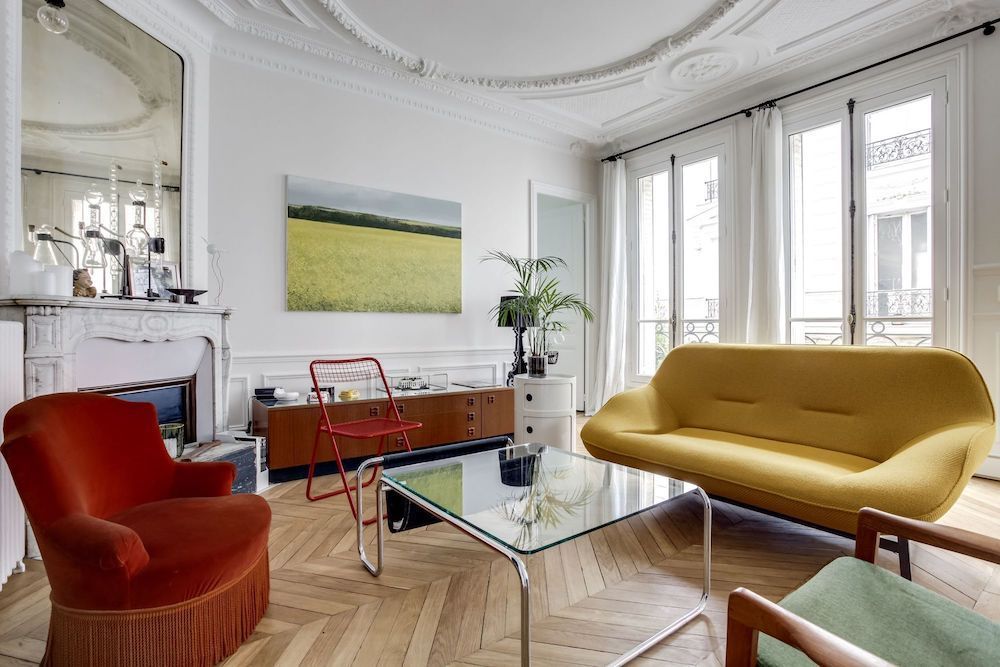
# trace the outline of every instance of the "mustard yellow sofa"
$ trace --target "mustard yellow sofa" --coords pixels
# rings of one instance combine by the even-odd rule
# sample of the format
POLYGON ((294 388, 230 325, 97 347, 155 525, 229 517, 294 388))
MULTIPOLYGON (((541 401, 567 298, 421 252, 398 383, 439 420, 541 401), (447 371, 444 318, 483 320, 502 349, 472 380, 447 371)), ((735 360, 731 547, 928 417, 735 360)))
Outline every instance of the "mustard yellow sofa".
POLYGON ((935 521, 950 508, 995 441, 995 414, 986 386, 974 364, 959 353, 939 348, 910 348, 714 345, 684 345, 670 352, 648 385, 616 395, 582 428, 582 440, 592 456, 696 483, 711 494, 841 532, 855 533, 858 511, 865 506, 916 519, 935 521))

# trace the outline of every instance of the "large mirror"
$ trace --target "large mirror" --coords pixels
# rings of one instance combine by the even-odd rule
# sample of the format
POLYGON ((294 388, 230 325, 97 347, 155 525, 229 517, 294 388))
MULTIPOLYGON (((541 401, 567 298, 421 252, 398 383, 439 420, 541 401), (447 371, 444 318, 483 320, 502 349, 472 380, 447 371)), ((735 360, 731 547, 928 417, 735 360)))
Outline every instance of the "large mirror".
POLYGON ((87 269, 97 293, 152 296, 149 289, 169 283, 179 288, 181 253, 181 162, 183 63, 179 55, 97 0, 68 0, 64 3, 23 0, 22 119, 22 152, 21 163, 25 252, 44 264, 60 264, 87 269))

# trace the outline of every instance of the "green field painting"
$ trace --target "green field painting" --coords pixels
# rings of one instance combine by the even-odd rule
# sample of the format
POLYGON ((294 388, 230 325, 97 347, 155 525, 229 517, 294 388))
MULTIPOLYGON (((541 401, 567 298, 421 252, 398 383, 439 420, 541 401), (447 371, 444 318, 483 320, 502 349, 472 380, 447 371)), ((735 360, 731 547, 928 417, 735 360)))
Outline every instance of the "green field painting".
POLYGON ((287 310, 294 311, 461 313, 461 208, 457 203, 294 177, 288 178, 287 243, 287 310))

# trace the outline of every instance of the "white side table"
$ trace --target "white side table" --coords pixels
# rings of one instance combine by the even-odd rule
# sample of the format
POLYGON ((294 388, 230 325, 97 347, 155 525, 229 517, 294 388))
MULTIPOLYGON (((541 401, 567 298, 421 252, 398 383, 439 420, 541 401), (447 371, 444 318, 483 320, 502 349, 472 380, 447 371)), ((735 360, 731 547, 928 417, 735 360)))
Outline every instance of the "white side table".
POLYGON ((550 374, 544 377, 532 377, 526 374, 514 375, 515 411, 515 444, 532 443, 541 443, 572 452, 576 436, 576 397, 575 376, 550 374))

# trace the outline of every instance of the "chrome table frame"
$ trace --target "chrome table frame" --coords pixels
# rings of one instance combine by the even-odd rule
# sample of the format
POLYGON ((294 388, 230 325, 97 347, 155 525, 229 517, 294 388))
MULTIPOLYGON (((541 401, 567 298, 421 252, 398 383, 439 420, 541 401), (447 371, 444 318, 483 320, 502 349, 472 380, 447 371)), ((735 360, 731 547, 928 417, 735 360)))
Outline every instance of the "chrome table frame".
MULTIPOLYGON (((357 522, 357 548, 361 562, 369 573, 376 577, 381 574, 384 563, 384 545, 385 495, 386 489, 390 488, 432 515, 503 555, 512 563, 518 573, 521 589, 520 623, 521 627, 521 666, 530 666, 530 587, 527 567, 522 559, 525 554, 521 554, 471 526, 460 521, 418 496, 408 489, 380 475, 376 488, 377 564, 371 563, 367 556, 364 544, 364 532, 362 494, 362 486, 358 486, 356 492, 357 522)), ((609 664, 615 667, 626 664, 681 628, 704 611, 710 594, 711 570, 711 545, 712 511, 710 498, 701 487, 695 486, 703 502, 703 589, 699 603, 649 638, 609 664)), ((375 457, 366 460, 359 465, 356 473, 359 479, 367 468, 381 465, 383 457, 375 457)))

